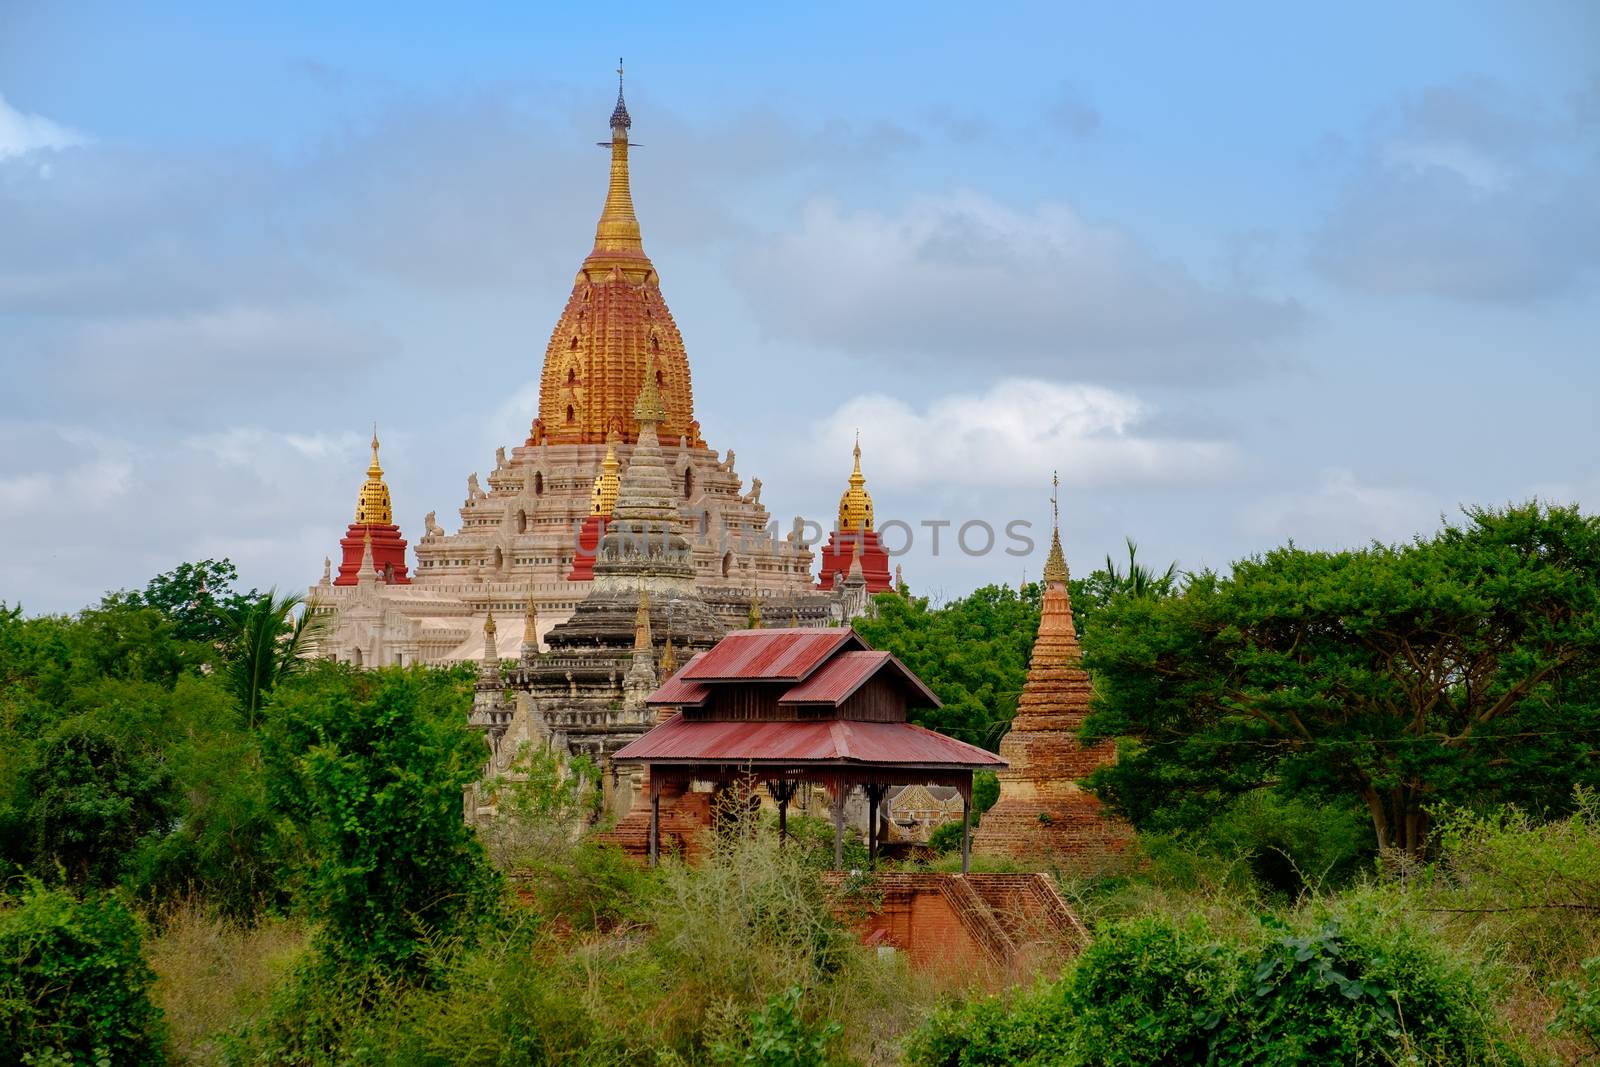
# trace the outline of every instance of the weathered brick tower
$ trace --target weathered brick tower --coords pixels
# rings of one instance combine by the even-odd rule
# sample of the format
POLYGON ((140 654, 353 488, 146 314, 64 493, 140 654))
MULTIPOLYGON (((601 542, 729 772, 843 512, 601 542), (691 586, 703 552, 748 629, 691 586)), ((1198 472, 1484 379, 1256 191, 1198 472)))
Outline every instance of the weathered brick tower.
POLYGON ((1134 836, 1128 824, 1105 813, 1101 802, 1078 785, 1078 781, 1116 758, 1114 744, 1108 740, 1084 747, 1076 737, 1086 718, 1092 689, 1088 674, 1079 665, 1081 653, 1073 621, 1068 586, 1068 571, 1061 545, 1057 518, 1045 567, 1041 619, 1027 679, 1011 729, 1002 740, 998 750, 1010 767, 998 772, 1001 798, 983 817, 973 843, 974 853, 1065 866, 1122 852, 1134 836))

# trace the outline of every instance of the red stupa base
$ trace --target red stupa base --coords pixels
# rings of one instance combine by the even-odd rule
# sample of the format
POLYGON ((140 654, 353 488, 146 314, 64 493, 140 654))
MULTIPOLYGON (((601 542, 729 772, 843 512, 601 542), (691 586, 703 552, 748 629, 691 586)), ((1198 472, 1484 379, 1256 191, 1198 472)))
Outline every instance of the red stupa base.
POLYGON ((340 540, 342 559, 333 585, 348 586, 356 585, 362 563, 364 540, 370 533, 373 562, 381 581, 391 584, 410 584, 405 560, 407 543, 400 535, 400 529, 395 524, 366 524, 352 523, 348 528, 346 536, 340 540))
POLYGON ((567 577, 567 581, 591 581, 594 576, 594 564, 600 542, 610 518, 606 516, 590 515, 585 520, 579 531, 572 569, 567 577))
POLYGON ((830 591, 834 586, 834 577, 837 572, 841 580, 849 574, 853 557, 859 548, 863 574, 868 592, 875 593, 888 590, 893 586, 888 564, 888 557, 874 530, 842 531, 835 529, 828 543, 821 551, 821 563, 817 588, 830 591))

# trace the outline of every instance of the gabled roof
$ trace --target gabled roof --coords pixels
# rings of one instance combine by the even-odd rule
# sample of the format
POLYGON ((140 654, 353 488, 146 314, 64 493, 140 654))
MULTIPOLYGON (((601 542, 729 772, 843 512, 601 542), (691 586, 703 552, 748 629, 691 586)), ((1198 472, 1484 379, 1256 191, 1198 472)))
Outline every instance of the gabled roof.
POLYGON ((941 706, 939 698, 893 655, 886 651, 845 651, 834 656, 802 682, 787 691, 778 701, 784 705, 807 704, 825 704, 838 707, 871 678, 886 669, 913 693, 911 705, 936 708, 941 706))
POLYGON ((882 723, 840 720, 725 722, 688 721, 679 713, 621 749, 613 758, 619 762, 642 762, 654 764, 729 764, 759 768, 765 767, 874 766, 926 769, 993 769, 1008 766, 999 756, 931 730, 905 722, 882 723))
POLYGON ((710 687, 702 683, 685 680, 683 675, 697 663, 706 653, 701 651, 692 657, 659 688, 647 698, 647 704, 654 705, 697 706, 703 705, 711 694, 710 687))
POLYGON ((716 646, 699 656, 677 675, 685 681, 802 681, 835 653, 846 649, 868 650, 868 646, 850 628, 788 628, 736 631, 727 635, 716 646))

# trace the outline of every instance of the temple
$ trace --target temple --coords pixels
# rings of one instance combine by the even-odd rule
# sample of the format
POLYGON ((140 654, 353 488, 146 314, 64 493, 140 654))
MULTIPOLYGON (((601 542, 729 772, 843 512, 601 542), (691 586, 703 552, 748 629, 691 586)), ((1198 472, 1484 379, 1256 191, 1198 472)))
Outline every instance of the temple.
POLYGON ((1080 665, 1081 653, 1072 615, 1068 570, 1061 544, 1057 511, 1044 572, 1040 622, 1027 678, 1012 725, 998 747, 1008 766, 998 772, 1001 797, 983 817, 972 846, 977 853, 1027 862, 1059 863, 1114 855, 1125 849, 1134 834, 1130 826, 1104 812, 1102 803, 1078 783, 1096 769, 1115 760, 1115 745, 1110 739, 1086 746, 1077 739, 1088 713, 1093 684, 1080 665))
POLYGON ((859 569, 865 592, 871 595, 892 588, 887 553, 882 546, 874 526, 872 498, 866 489, 861 467, 861 449, 858 435, 853 451, 854 465, 846 490, 840 500, 836 525, 827 545, 822 549, 818 588, 828 590, 840 588, 855 569, 859 569))
MULTIPOLYGON (((818 589, 812 575, 813 552, 796 530, 780 532, 761 500, 761 479, 745 484, 736 471, 734 450, 719 454, 705 441, 696 414, 686 346, 662 294, 659 274, 646 252, 631 195, 629 160, 631 119, 619 82, 618 97, 610 117, 609 180, 592 247, 578 268, 571 293, 546 344, 536 416, 523 443, 498 449, 487 475, 469 475, 456 532, 447 532, 430 510, 414 547, 417 565, 408 572, 385 487, 379 522, 361 513, 342 542, 339 575, 311 587, 307 601, 327 622, 319 653, 366 664, 477 662, 489 650, 481 623, 488 612, 514 618, 531 600, 542 638, 572 616, 600 579, 599 559, 627 473, 644 441, 636 403, 647 387, 655 392, 651 476, 668 498, 677 528, 688 536, 682 562, 699 599, 725 629, 745 625, 753 601, 769 616, 804 626, 840 625, 867 608, 867 594, 846 585, 859 554, 833 555, 845 579, 818 589), (368 589, 355 581, 363 539, 370 534, 380 582, 368 589)), ((518 636, 501 628, 494 651, 505 659, 519 656, 518 636)), ((863 577, 867 591, 883 579, 868 554, 863 577)))

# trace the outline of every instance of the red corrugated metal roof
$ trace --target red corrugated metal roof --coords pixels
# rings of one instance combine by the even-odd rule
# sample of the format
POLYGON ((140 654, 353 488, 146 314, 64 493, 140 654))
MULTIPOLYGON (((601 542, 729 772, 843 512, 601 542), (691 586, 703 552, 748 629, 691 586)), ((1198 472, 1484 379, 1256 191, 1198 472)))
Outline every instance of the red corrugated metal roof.
POLYGON ((940 701, 922 682, 890 653, 885 651, 850 651, 835 655, 805 680, 787 691, 779 700, 779 704, 828 704, 838 707, 869 679, 884 669, 889 669, 923 699, 910 702, 915 706, 940 707, 940 701))
POLYGON ((868 646, 849 628, 790 628, 749 630, 732 632, 680 673, 685 680, 708 681, 761 680, 800 682, 835 652, 850 647, 866 650, 868 646))
POLYGON ((646 703, 652 705, 698 706, 704 703, 711 693, 710 687, 701 683, 685 680, 683 676, 705 653, 701 652, 692 657, 672 676, 659 688, 647 698, 646 703))
POLYGON ((913 724, 847 721, 763 722, 689 722, 680 713, 620 750, 613 758, 623 762, 668 763, 713 763, 746 765, 793 764, 873 765, 924 768, 1000 768, 1008 764, 995 754, 913 724))

